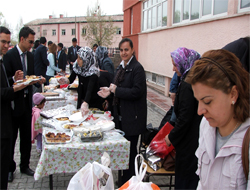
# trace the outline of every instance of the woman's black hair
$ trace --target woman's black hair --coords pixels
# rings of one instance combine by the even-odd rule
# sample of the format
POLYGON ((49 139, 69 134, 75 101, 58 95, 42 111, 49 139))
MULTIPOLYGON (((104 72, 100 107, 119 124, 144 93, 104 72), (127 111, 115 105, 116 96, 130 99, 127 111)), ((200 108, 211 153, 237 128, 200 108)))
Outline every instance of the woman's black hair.
POLYGON ((119 44, 119 48, 120 50, 120 46, 125 42, 129 42, 129 44, 132 50, 133 46, 133 44, 132 40, 128 38, 125 38, 121 40, 119 44))

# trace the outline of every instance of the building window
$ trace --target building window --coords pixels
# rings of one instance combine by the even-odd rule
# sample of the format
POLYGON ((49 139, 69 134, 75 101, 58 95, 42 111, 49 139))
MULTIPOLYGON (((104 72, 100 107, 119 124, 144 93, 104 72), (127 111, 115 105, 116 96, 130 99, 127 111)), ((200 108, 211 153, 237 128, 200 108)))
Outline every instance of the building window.
POLYGON ((121 33, 121 28, 117 28, 116 34, 120 35, 121 33))
POLYGON ((97 35, 97 29, 96 28, 92 30, 93 35, 97 35))
POLYGON ((86 28, 83 28, 82 31, 82 35, 86 35, 86 28))
POLYGON ((228 7, 228 0, 181 0, 183 1, 178 0, 174 0, 173 5, 173 22, 174 24, 193 20, 205 18, 225 13, 227 13, 228 7))
POLYGON ((62 29, 62 31, 61 35, 66 35, 66 30, 64 29, 62 29))
POLYGON ((165 76, 159 75, 155 73, 153 73, 146 71, 146 77, 147 81, 152 82, 156 84, 161 86, 165 86, 165 76))
POLYGON ((72 35, 75 35, 75 29, 72 29, 72 35))
POLYGON ((40 27, 38 27, 37 30, 38 34, 40 31, 40 27))
POLYGON ((52 36, 55 36, 56 34, 56 30, 54 28, 52 31, 52 36))
POLYGON ((47 34, 47 30, 43 30, 43 36, 46 36, 47 34))
POLYGON ((237 12, 242 12, 249 11, 250 9, 250 1, 248 0, 239 0, 238 5, 239 3, 239 11, 237 12))
POLYGON ((148 30, 162 27, 167 26, 167 0, 147 0, 143 2, 143 12, 142 27, 142 31, 144 31, 148 30))

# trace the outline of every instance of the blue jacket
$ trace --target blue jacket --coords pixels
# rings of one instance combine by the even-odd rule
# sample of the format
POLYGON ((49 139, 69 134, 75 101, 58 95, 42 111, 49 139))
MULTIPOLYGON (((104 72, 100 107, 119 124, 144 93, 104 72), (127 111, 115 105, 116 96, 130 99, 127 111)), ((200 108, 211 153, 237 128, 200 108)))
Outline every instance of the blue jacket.
POLYGON ((179 78, 176 72, 175 72, 171 81, 170 86, 170 90, 168 90, 172 93, 176 93, 177 92, 180 80, 180 76, 179 78))
POLYGON ((55 66, 55 59, 53 54, 51 53, 49 53, 47 57, 47 60, 48 58, 50 64, 49 65, 47 68, 47 70, 46 75, 49 76, 54 76, 55 71, 60 72, 61 70, 55 66))

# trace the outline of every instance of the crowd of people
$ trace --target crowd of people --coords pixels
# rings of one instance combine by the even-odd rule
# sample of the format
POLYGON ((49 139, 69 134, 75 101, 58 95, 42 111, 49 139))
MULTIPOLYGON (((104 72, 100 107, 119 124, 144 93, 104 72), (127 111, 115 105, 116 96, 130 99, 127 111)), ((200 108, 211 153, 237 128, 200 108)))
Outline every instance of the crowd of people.
MULTIPOLYGON (((44 37, 34 41, 35 33, 30 27, 23 27, 19 33, 19 42, 15 47, 8 51, 11 33, 7 28, 0 26, 1 93, 1 189, 7 189, 8 182, 13 181, 16 168, 14 157, 15 145, 19 129, 20 139, 20 172, 31 176, 35 173, 29 166, 32 141, 37 140, 37 150, 40 154, 42 150, 42 127, 35 124, 46 101, 44 96, 40 94, 44 83, 48 85, 50 79, 58 73, 65 75, 67 63, 70 69, 70 77, 61 77, 58 81, 60 85, 73 83, 77 76, 79 80, 77 109, 80 109, 83 116, 89 113, 89 108, 97 108, 110 111, 114 117, 115 127, 125 132, 125 137, 130 143, 129 169, 123 171, 122 183, 126 182, 135 174, 134 167, 134 160, 137 154, 137 146, 139 135, 146 131, 147 113, 147 94, 146 75, 143 67, 137 60, 133 43, 129 38, 122 39, 119 44, 120 55, 122 60, 120 64, 116 69, 108 55, 107 47, 99 46, 95 44, 91 47, 78 47, 76 38, 72 38, 72 46, 66 49, 62 43, 55 44, 44 37), (18 80, 24 79, 26 75, 33 75, 40 76, 39 82, 32 82, 28 85, 12 85, 18 80)), ((201 55, 196 51, 182 46, 170 53, 173 66, 174 75, 171 83, 170 90, 174 108, 171 119, 175 126, 165 138, 167 146, 173 145, 176 150, 175 179, 175 189, 246 189, 248 176, 243 174, 245 169, 242 164, 242 144, 244 136, 249 132, 250 121, 249 116, 249 37, 229 44, 221 49, 208 51, 201 55), (243 47, 239 44, 248 40, 248 44, 243 47)), ((249 148, 249 135, 247 141, 249 148)), ((246 170, 245 174, 250 171, 246 170)))

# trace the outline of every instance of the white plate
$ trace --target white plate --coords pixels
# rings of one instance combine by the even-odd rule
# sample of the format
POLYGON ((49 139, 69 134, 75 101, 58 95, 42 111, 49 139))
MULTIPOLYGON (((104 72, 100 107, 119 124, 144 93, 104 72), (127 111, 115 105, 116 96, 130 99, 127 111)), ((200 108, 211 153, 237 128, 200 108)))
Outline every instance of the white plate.
POLYGON ((59 131, 52 129, 45 129, 47 130, 43 130, 43 136, 46 143, 47 144, 64 144, 72 142, 73 138, 73 132, 71 129, 69 132, 62 132, 64 133, 65 133, 65 134, 70 136, 70 140, 69 140, 65 142, 51 142, 47 141, 46 137, 45 135, 49 132, 56 133, 54 134, 61 133, 62 133, 61 131, 59 131))
POLYGON ((80 112, 76 112, 78 113, 72 114, 73 115, 69 116, 69 120, 75 122, 79 122, 79 123, 84 121, 88 116, 89 115, 84 115, 86 116, 82 117, 82 113, 80 112))

